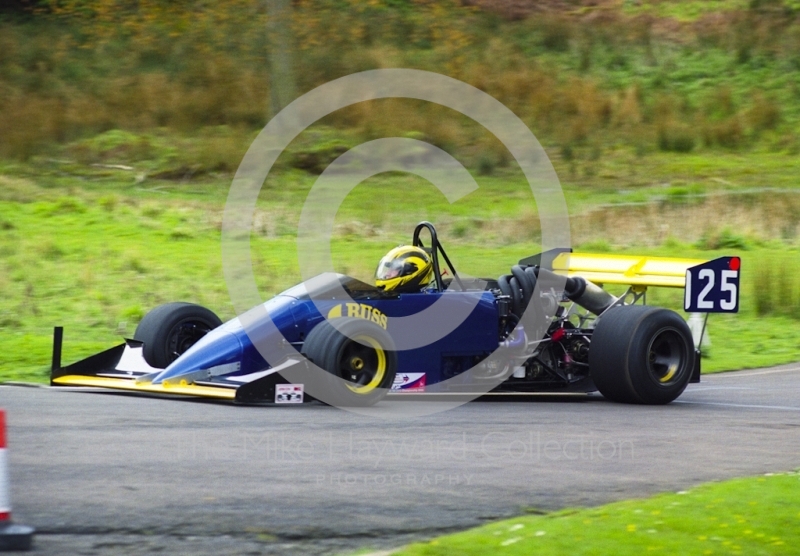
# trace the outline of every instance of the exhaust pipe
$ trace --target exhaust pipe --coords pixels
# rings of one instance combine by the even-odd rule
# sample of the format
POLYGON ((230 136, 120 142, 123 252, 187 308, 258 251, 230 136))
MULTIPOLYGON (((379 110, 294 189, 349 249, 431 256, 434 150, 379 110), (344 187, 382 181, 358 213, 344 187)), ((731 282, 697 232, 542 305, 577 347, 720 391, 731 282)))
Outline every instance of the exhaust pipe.
MULTIPOLYGON (((588 281, 581 277, 567 277, 564 291, 567 297, 572 301, 596 315, 600 315, 619 300, 619 299, 593 283, 588 281)), ((545 269, 539 268, 539 276, 552 280, 564 280, 564 278, 553 273, 545 269)))
POLYGON ((580 277, 567 278, 567 283, 565 289, 565 293, 570 300, 591 312, 597 315, 601 314, 618 301, 618 298, 612 295, 595 284, 580 277))

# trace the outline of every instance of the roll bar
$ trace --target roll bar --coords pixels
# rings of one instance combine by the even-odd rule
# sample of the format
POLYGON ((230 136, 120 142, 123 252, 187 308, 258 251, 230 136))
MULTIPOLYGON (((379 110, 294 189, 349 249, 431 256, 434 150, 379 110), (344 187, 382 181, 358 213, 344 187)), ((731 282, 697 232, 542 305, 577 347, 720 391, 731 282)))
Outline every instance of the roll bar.
POLYGON ((415 227, 413 235, 412 245, 426 250, 430 252, 433 266, 437 291, 444 291, 444 285, 441 275, 438 255, 441 254, 450 270, 460 289, 465 290, 464 286, 453 265, 439 242, 435 228, 433 224, 427 221, 422 221, 415 227), (427 229, 431 238, 431 246, 429 250, 425 248, 424 244, 420 238, 420 233, 423 229, 427 229))

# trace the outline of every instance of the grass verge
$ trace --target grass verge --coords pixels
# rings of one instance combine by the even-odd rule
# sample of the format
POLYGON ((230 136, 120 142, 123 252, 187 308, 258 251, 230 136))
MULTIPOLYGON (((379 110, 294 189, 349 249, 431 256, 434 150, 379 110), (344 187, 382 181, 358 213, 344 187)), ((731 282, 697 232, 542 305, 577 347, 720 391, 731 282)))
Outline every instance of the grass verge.
MULTIPOLYGON (((0 380, 46 381, 53 325, 66 326, 64 362, 74 361, 131 336, 143 314, 160 303, 181 300, 205 304, 225 319, 235 315, 222 274, 219 231, 229 180, 209 174, 193 180, 136 179, 133 171, 113 167, 122 161, 102 158, 106 167, 81 164, 0 165, 0 291, 0 380)), ((800 327, 796 326, 800 305, 800 278, 795 207, 800 195, 778 201, 771 191, 762 196, 748 193, 738 200, 725 203, 687 196, 683 189, 671 196, 663 187, 628 183, 584 188, 568 183, 563 187, 572 216, 573 244, 581 251, 707 258, 736 253, 743 257, 741 312, 737 315, 711 316, 710 325, 711 349, 703 364, 704 372, 774 365, 797 360, 800 353, 800 327), (642 211, 626 205, 631 198, 647 203, 642 211)), ((335 270, 369 281, 377 261, 390 248, 409 239, 413 225, 420 220, 433 220, 458 270, 466 274, 489 277, 507 273, 514 262, 539 250, 538 217, 527 185, 511 172, 503 176, 478 176, 479 190, 450 205, 437 189, 420 178, 391 174, 377 176, 356 187, 340 208, 334 223, 333 260, 335 270)), ((300 281, 295 239, 300 210, 315 177, 299 170, 287 169, 268 179, 257 207, 251 243, 254 272, 262 297, 266 299, 300 281)), ((651 290, 647 302, 681 310, 681 291, 651 290)), ((679 175, 692 169, 675 170, 664 156, 645 158, 666 175, 679 175)), ((703 191, 710 194, 729 191, 731 184, 708 180, 703 191)), ((705 159, 705 166, 723 164, 705 159)))
POLYGON ((800 540, 800 528, 796 526, 800 518, 800 475, 795 472, 705 484, 684 492, 657 495, 649 499, 624 501, 590 509, 566 510, 542 516, 524 516, 490 524, 471 530, 412 545, 391 553, 398 556, 413 556, 505 554, 509 555, 602 554, 628 555, 655 554, 768 554, 772 555, 795 554, 800 540))

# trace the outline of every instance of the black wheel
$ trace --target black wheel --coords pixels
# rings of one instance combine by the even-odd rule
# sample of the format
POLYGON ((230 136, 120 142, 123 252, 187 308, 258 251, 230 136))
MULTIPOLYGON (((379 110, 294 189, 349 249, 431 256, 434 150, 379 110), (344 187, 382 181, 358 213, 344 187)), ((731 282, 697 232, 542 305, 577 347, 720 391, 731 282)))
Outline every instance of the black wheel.
POLYGON ((322 382, 325 391, 321 393, 323 401, 332 405, 351 406, 371 406, 381 400, 389 391, 395 378, 397 363, 396 355, 391 337, 380 327, 363 319, 345 317, 337 319, 338 330, 328 321, 320 322, 308 335, 303 346, 302 353, 316 365, 327 372, 322 382))
POLYGON ((165 368, 209 332, 223 323, 211 310, 198 305, 180 302, 176 302, 159 306, 152 310, 141 320, 134 334, 134 339, 143 342, 143 355, 148 364, 156 368, 165 368))
POLYGON ((674 400, 683 392, 691 377, 695 355, 691 333, 686 323, 677 313, 663 308, 644 306, 622 306, 613 308, 599 318, 593 333, 589 355, 590 374, 599 391, 606 397, 617 402, 645 404, 665 404, 674 400))

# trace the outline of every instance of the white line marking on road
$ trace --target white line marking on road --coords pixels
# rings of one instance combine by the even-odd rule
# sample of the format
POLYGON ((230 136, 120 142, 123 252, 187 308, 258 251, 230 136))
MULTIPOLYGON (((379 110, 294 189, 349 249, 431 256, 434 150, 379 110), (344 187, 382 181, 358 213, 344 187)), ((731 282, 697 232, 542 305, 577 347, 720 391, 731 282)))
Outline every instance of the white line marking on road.
POLYGON ((795 372, 800 371, 800 366, 783 369, 779 369, 760 371, 749 372, 747 371, 740 371, 717 373, 709 375, 705 375, 705 379, 708 379, 738 377, 744 377, 787 372, 795 372))
POLYGON ((751 404, 737 404, 717 402, 706 402, 682 400, 677 400, 671 403, 677 403, 699 405, 706 405, 730 407, 762 409, 780 410, 791 411, 800 411, 800 407, 780 406, 761 405, 751 404))
POLYGON ((716 390, 760 390, 762 389, 751 387, 746 387, 724 386, 710 386, 706 387, 700 386, 702 387, 692 388, 686 392, 696 393, 694 392, 702 392, 716 390))

